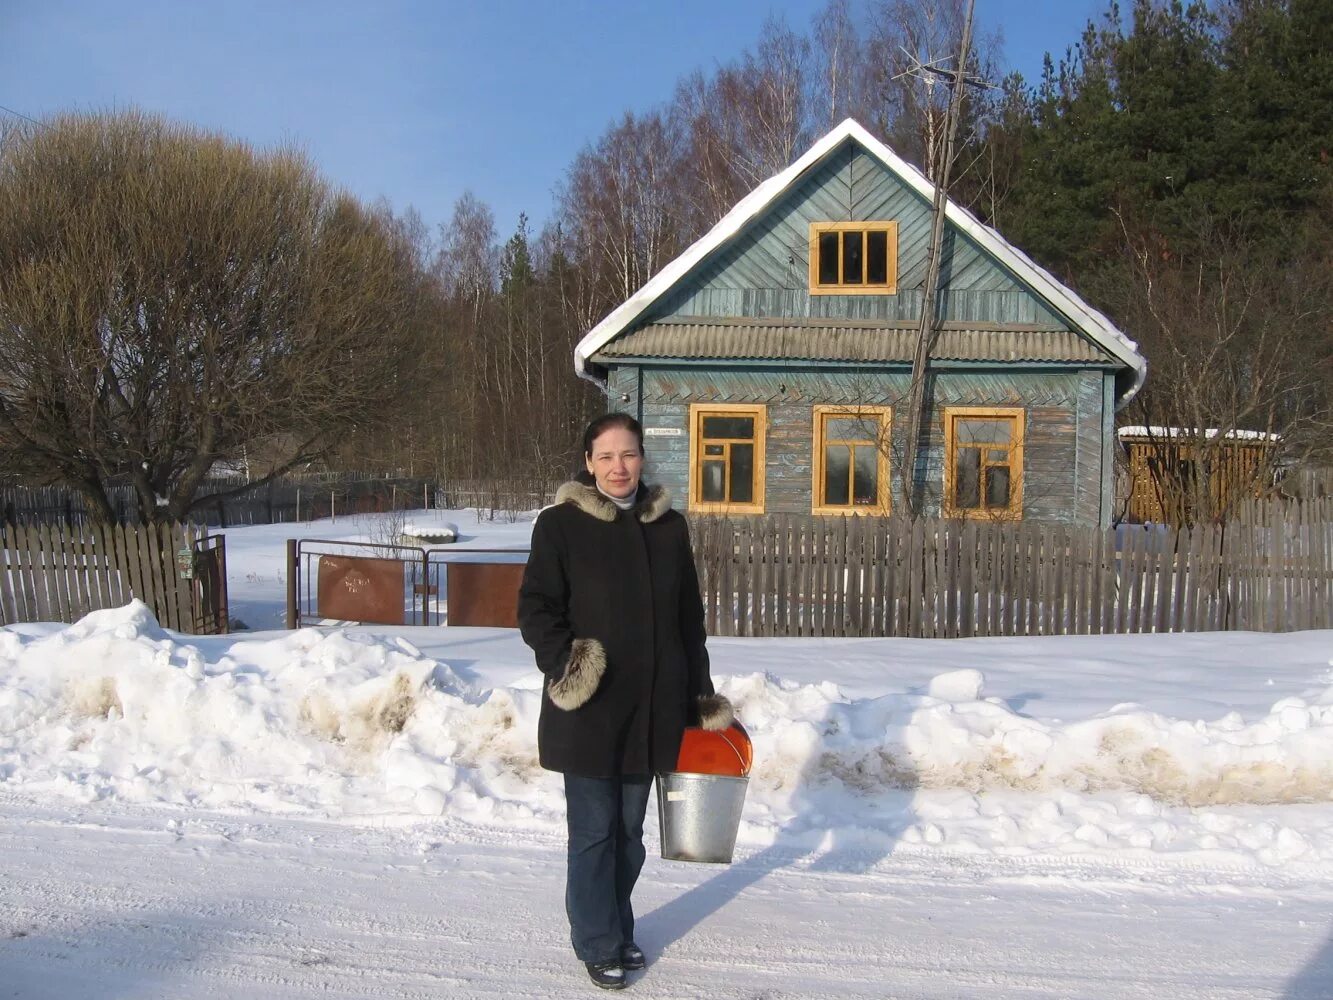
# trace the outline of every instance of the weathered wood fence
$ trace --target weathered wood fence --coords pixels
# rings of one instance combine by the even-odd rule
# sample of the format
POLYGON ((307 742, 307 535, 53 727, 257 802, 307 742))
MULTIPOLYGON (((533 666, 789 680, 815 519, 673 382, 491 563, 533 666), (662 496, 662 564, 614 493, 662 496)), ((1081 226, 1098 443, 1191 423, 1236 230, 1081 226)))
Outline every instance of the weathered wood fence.
POLYGON ((128 526, 89 523, 76 526, 4 526, 0 566, 0 625, 38 621, 74 622, 91 611, 123 605, 135 597, 149 605, 162 625, 173 630, 205 634, 227 632, 228 623, 224 536, 209 536, 206 529, 188 525, 128 526))
POLYGON ((1312 503, 1221 525, 1202 525, 1184 529, 1132 526, 1101 530, 1049 524, 776 515, 754 518, 694 517, 692 527, 710 634, 753 636, 884 636, 947 637, 1243 630, 1277 631, 1333 627, 1333 522, 1322 505, 1312 503))
POLYGON ((533 479, 483 480, 450 479, 441 481, 438 487, 439 506, 448 509, 474 508, 481 514, 521 513, 538 509, 552 502, 556 492, 563 483, 563 479, 546 481, 533 479))
MULTIPOLYGON (((362 513, 376 513, 435 505, 436 484, 426 479, 349 476, 276 480, 206 504, 189 515, 193 522, 217 527, 294 522, 362 513)), ((29 487, 8 485, 0 487, 0 521, 19 524, 82 524, 94 520, 80 493, 66 487, 29 487)), ((118 521, 132 524, 138 522, 138 509, 133 489, 127 485, 107 487, 108 498, 118 521)), ((236 480, 207 480, 200 486, 199 496, 237 488, 236 480)))

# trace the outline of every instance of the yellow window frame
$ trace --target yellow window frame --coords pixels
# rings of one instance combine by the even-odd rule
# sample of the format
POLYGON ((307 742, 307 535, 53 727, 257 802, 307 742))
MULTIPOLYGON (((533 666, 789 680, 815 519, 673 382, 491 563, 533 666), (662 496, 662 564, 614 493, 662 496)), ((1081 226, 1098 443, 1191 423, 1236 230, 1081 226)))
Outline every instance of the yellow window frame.
POLYGON ((896 294, 898 263, 898 223, 894 221, 863 222, 814 222, 809 224, 809 292, 813 295, 835 294, 848 295, 879 295, 896 294), (831 232, 842 233, 859 232, 865 235, 874 232, 887 233, 886 283, 867 284, 869 253, 862 251, 862 284, 845 284, 842 280, 841 253, 841 238, 839 242, 839 280, 833 283, 820 283, 819 278, 819 236, 831 232))
POLYGON ((812 514, 869 515, 887 515, 891 512, 890 469, 888 446, 892 429, 892 407, 877 405, 820 405, 813 406, 812 514), (876 454, 876 486, 879 503, 872 505, 858 505, 852 502, 845 505, 827 504, 825 496, 825 449, 829 443, 850 445, 854 449, 849 469, 849 497, 853 496, 850 478, 855 467, 855 447, 874 447, 876 454), (828 439, 826 427, 829 418, 873 418, 874 426, 873 442, 867 439, 828 439))
POLYGON ((991 520, 1021 520, 1023 511, 1024 451, 1026 412, 1023 407, 944 407, 943 412, 943 425, 945 443, 943 516, 991 520), (956 426, 958 421, 967 419, 1012 420, 1011 442, 990 445, 982 451, 1004 448, 1010 455, 1004 463, 992 461, 983 453, 978 487, 983 506, 976 508, 961 508, 955 505, 955 473, 958 444, 956 426), (1006 465, 1010 470, 1010 492, 1008 505, 1004 508, 985 508, 986 469, 1006 465))
MULTIPOLYGON (((766 451, 766 405, 760 404, 699 403, 690 405, 689 506, 692 513, 763 514, 765 509, 766 451), (710 416, 754 417, 754 477, 753 500, 748 503, 705 501, 702 496, 702 467, 704 456, 703 420, 710 416)), ((728 445, 724 458, 726 473, 725 496, 730 494, 731 459, 729 445, 742 439, 710 439, 709 443, 728 445)))

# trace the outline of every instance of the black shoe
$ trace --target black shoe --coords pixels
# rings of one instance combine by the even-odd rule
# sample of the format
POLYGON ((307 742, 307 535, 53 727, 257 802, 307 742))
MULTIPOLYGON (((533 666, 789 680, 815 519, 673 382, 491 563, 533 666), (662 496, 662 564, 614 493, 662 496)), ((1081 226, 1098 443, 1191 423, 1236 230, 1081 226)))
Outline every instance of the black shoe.
POLYGON ((621 962, 617 959, 605 961, 585 963, 588 974, 594 984, 603 989, 616 990, 625 988, 628 984, 621 962))
POLYGON ((620 952, 621 966, 628 971, 638 971, 646 968, 646 958, 644 952, 632 941, 621 946, 620 952))

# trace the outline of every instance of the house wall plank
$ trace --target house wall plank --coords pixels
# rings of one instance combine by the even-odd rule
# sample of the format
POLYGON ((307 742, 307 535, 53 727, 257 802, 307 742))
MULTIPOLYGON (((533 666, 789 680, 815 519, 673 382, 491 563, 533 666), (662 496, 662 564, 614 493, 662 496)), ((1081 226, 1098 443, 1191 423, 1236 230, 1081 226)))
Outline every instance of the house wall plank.
MULTIPOLYGON (((751 225, 694 268, 645 318, 649 320, 671 316, 814 317, 916 320, 921 314, 931 207, 927 200, 850 141, 813 170, 751 225), (809 227, 812 222, 894 220, 899 223, 897 295, 808 295, 809 227)), ((946 320, 1034 324, 1068 330, 1068 322, 1047 303, 952 225, 947 223, 941 257, 941 299, 946 320)))
MULTIPOLYGON (((894 438, 891 448, 890 480, 893 509, 902 510, 901 482, 891 456, 903 454, 909 374, 905 369, 868 371, 756 366, 750 369, 627 365, 613 368, 608 381, 612 407, 638 415, 647 430, 645 480, 667 487, 684 510, 689 492, 689 405, 702 402, 761 403, 767 407, 765 506, 767 513, 809 513, 811 509, 813 448, 813 406, 826 403, 894 405, 894 438)), ((1110 521, 1102 502, 1109 488, 1100 480, 1111 473, 1103 461, 1103 380, 1101 371, 942 370, 932 378, 933 414, 923 431, 921 495, 926 516, 939 515, 945 447, 941 408, 945 406, 1023 406, 1028 414, 1024 447, 1024 517, 1098 527, 1110 521)))

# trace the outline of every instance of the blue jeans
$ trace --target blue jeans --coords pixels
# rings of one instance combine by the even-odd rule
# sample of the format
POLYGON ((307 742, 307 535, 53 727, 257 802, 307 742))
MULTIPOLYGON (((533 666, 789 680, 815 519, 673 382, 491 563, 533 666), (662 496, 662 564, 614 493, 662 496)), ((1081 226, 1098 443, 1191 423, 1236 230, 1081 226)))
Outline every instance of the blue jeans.
POLYGON ((594 778, 565 774, 568 833, 566 907, 571 929, 571 941, 577 957, 584 962, 598 962, 618 958, 620 946, 633 940, 634 920, 630 897, 645 859, 643 827, 651 780, 648 775, 594 778))

